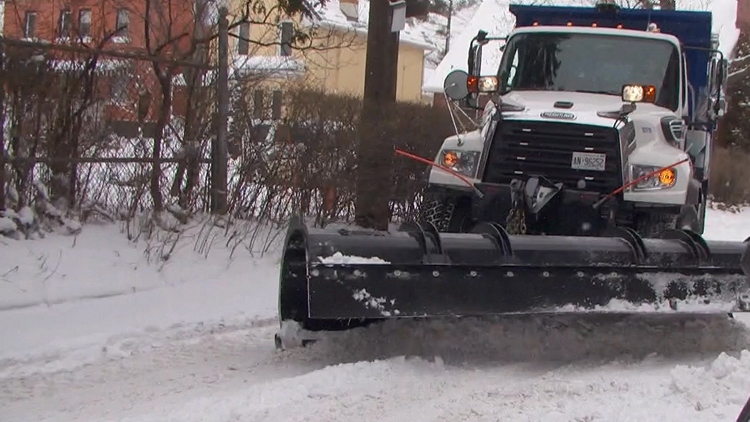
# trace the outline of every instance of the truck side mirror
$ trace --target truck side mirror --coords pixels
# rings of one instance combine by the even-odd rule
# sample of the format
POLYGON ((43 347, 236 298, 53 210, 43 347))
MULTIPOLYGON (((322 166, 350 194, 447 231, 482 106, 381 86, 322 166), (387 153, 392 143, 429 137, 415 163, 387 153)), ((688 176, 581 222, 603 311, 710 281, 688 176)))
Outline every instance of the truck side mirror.
POLYGON ((723 93, 726 86, 728 75, 728 60, 724 58, 720 59, 718 52, 714 51, 708 64, 708 82, 708 110, 709 119, 713 121, 717 118, 722 116, 726 113, 727 103, 724 97, 723 93))
POLYGON ((477 65, 477 60, 478 52, 481 46, 477 44, 471 46, 468 53, 468 73, 473 75, 475 73, 477 65))
POLYGON ((714 111, 715 115, 721 117, 726 113, 727 105, 723 92, 726 86, 728 75, 728 59, 723 59, 717 62, 715 78, 715 84, 716 94, 713 111, 714 111))
POLYGON ((717 111, 717 116, 721 117, 725 115, 727 108, 727 104, 725 98, 721 97, 717 102, 717 106, 718 110, 717 111))
POLYGON ((479 30, 477 34, 470 43, 468 55, 468 73, 471 75, 477 75, 481 73, 482 51, 482 46, 488 42, 487 38, 488 34, 485 30, 479 30))
POLYGON ((719 82, 720 87, 725 87, 728 77, 728 61, 725 57, 725 59, 723 59, 719 62, 719 66, 717 78, 719 82))
POLYGON ((709 86, 711 95, 713 96, 717 94, 726 83, 728 61, 725 59, 718 59, 720 58, 714 54, 708 64, 709 86))
POLYGON ((445 78, 443 87, 446 95, 452 100, 457 101, 465 99, 469 94, 468 82, 469 76, 467 72, 458 69, 450 72, 445 78))

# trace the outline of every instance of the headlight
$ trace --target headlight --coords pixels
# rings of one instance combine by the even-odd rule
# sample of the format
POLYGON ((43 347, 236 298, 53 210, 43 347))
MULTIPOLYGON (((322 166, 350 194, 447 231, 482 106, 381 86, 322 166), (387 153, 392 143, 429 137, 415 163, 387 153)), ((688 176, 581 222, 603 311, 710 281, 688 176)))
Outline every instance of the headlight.
POLYGON ((468 177, 474 178, 476 174, 481 152, 476 151, 444 150, 439 155, 440 159, 438 164, 449 168, 458 173, 468 177))
POLYGON ((672 168, 665 169, 658 173, 654 173, 662 167, 654 166, 645 166, 635 165, 631 167, 632 175, 631 180, 635 180, 652 173, 654 174, 640 181, 632 187, 635 190, 652 190, 669 188, 675 185, 677 176, 676 169, 672 168))

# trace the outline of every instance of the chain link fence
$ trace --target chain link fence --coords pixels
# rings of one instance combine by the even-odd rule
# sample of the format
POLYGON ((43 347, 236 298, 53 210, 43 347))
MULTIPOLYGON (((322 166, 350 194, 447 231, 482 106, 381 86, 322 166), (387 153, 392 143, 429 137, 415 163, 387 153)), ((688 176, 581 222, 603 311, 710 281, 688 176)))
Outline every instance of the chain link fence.
MULTIPOLYGON (((55 219, 65 216, 85 219, 97 213, 111 219, 132 219, 136 214, 165 210, 177 216, 213 211, 226 212, 232 217, 283 224, 293 212, 313 216, 318 222, 351 220, 354 216, 356 156, 362 110, 361 97, 333 94, 308 86, 269 87, 262 78, 237 76, 227 64, 228 80, 219 81, 217 67, 204 62, 183 62, 137 54, 22 42, 0 38, 1 57, 0 76, 6 87, 0 94, 0 118, 5 124, 0 141, 0 187, 0 205, 5 204, 5 216, 18 220, 26 208, 55 219)), ((431 159, 437 152, 443 139, 455 132, 447 111, 424 104, 395 104, 378 146, 390 151, 397 148, 431 159)), ((367 175, 391 194, 390 208, 395 220, 414 217, 426 179, 426 165, 393 155, 395 173, 367 175)))
POLYGON ((209 173, 211 143, 216 141, 216 71, 204 63, 180 62, 167 59, 50 44, 30 43, 0 38, 1 57, 0 78, 6 87, 0 94, 0 111, 4 127, 0 140, 0 187, 0 202, 8 211, 17 213, 27 207, 39 209, 42 201, 47 211, 63 213, 95 209, 124 217, 148 209, 208 210, 211 202, 209 173))

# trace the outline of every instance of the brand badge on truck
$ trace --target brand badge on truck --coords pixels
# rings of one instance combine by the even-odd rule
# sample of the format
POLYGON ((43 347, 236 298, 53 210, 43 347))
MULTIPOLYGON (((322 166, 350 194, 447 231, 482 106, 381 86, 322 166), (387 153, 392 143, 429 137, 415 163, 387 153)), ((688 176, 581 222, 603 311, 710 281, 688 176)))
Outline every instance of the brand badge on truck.
POLYGON ((576 118, 575 114, 571 113, 563 112, 543 112, 539 115, 544 118, 558 119, 573 120, 576 118))

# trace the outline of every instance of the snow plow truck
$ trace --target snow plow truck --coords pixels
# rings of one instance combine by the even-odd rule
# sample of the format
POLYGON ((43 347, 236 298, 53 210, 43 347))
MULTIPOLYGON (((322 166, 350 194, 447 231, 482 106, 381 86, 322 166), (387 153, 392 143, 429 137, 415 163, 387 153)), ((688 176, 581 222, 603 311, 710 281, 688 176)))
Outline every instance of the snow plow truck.
POLYGON ((750 265, 747 241, 709 241, 703 238, 715 127, 727 108, 724 95, 728 66, 711 31, 711 12, 622 9, 609 2, 591 7, 571 7, 510 5, 517 23, 509 35, 495 38, 480 30, 469 46, 468 71, 455 70, 444 79, 445 96, 464 107, 483 110, 478 129, 448 137, 428 167, 429 179, 421 221, 408 222, 389 232, 352 229, 307 228, 301 218, 294 218, 288 229, 280 273, 279 312, 283 333, 288 322, 306 331, 341 330, 391 318, 421 318, 606 311, 613 301, 621 304, 618 313, 646 304, 656 312, 709 313, 747 311, 750 265), (500 66, 485 72, 481 65, 483 49, 499 44, 500 66))

